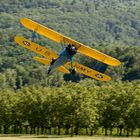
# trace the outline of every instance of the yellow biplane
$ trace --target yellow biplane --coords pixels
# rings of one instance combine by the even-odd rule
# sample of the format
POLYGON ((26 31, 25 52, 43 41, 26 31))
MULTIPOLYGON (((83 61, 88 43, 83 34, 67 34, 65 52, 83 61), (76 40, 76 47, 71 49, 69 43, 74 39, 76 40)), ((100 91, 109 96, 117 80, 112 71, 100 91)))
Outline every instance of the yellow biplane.
POLYGON ((76 62, 72 60, 73 56, 77 53, 77 51, 81 53, 97 60, 108 65, 112 66, 116 66, 120 65, 120 61, 112 57, 100 52, 85 45, 76 41, 61 34, 53 30, 42 25, 27 18, 22 18, 20 21, 21 24, 27 28, 54 41, 58 43, 63 43, 66 45, 63 49, 61 53, 59 55, 50 51, 48 48, 44 47, 41 46, 24 38, 25 37, 17 36, 15 37, 15 41, 22 46, 35 52, 45 57, 46 58, 34 57, 32 58, 44 64, 49 65, 48 70, 48 75, 52 70, 56 69, 62 72, 67 74, 70 73, 73 75, 77 72, 81 73, 97 80, 104 81, 108 81, 112 79, 108 76, 102 73, 87 67, 76 62))

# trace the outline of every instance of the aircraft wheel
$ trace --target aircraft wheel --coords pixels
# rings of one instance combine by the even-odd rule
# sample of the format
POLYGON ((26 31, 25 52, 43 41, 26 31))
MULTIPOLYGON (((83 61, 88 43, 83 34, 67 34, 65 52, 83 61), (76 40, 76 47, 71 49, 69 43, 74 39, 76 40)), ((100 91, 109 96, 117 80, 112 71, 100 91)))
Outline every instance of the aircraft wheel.
POLYGON ((71 71, 71 75, 75 75, 76 73, 76 69, 74 67, 71 71))

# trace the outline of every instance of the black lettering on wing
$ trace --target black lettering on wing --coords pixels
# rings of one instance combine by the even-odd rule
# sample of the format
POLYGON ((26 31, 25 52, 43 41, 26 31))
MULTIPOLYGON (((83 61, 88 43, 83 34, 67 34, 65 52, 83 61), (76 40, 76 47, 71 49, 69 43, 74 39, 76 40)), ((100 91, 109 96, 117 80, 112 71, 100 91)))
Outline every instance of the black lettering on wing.
POLYGON ((87 68, 87 73, 90 73, 91 71, 92 70, 88 70, 87 68))
POLYGON ((75 64, 74 63, 74 68, 79 69, 80 69, 80 66, 75 64))
POLYGON ((47 49, 44 53, 44 55, 50 56, 50 52, 47 51, 47 49))
POLYGON ((36 50, 36 51, 40 52, 44 49, 38 47, 37 45, 36 50))
POLYGON ((85 67, 75 64, 74 63, 74 67, 78 70, 83 71, 81 72, 86 72, 87 74, 93 72, 89 69, 88 69, 85 67))
POLYGON ((86 68, 83 67, 79 65, 75 64, 74 67, 78 70, 85 72, 86 68))
POLYGON ((85 69, 87 68, 81 67, 79 68, 83 71, 87 70, 85 69))

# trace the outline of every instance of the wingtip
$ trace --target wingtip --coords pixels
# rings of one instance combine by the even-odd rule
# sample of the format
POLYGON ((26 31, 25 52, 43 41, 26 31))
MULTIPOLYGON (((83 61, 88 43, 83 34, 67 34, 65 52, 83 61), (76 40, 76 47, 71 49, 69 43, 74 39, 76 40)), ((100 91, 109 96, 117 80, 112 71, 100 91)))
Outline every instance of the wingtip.
POLYGON ((27 20, 29 19, 25 17, 22 18, 18 21, 22 24, 27 20))
POLYGON ((122 64, 121 63, 118 59, 118 66, 122 64))
POLYGON ((17 41, 19 37, 20 36, 16 36, 15 35, 14 40, 16 43, 17 41))
POLYGON ((33 56, 32 59, 37 60, 40 58, 36 56, 33 56))
MULTIPOLYGON (((106 77, 103 81, 103 82, 107 82, 111 81, 111 77, 107 75, 104 76, 106 77)), ((100 80, 101 82, 101 79, 100 80)))
POLYGON ((119 66, 121 63, 118 59, 114 58, 111 57, 111 60, 110 58, 110 56, 106 61, 107 64, 111 66, 119 66))
POLYGON ((120 61, 116 59, 116 64, 115 62, 114 66, 118 66, 122 64, 121 63, 120 61))

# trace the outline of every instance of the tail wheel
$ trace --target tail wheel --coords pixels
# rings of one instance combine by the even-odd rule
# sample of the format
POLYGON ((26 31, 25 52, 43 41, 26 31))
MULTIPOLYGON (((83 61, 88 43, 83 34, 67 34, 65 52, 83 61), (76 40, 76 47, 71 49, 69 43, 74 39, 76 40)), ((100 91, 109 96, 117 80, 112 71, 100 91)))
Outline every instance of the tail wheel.
POLYGON ((75 75, 76 73, 76 69, 74 67, 71 71, 71 75, 75 75))

